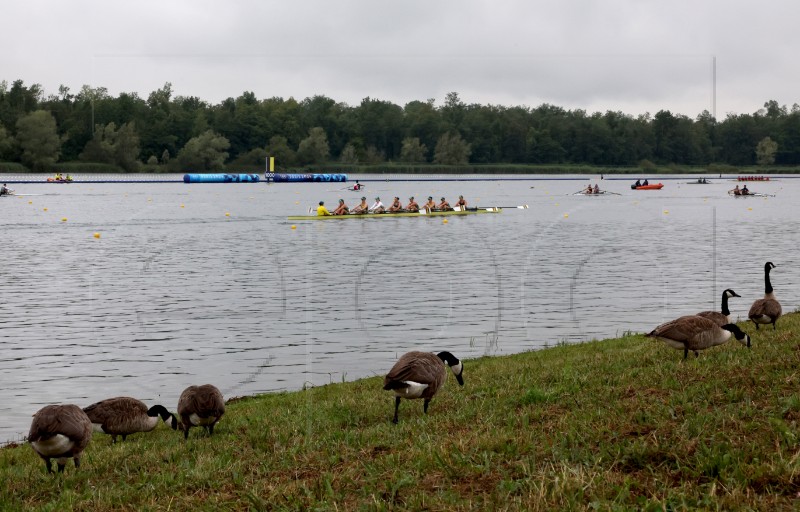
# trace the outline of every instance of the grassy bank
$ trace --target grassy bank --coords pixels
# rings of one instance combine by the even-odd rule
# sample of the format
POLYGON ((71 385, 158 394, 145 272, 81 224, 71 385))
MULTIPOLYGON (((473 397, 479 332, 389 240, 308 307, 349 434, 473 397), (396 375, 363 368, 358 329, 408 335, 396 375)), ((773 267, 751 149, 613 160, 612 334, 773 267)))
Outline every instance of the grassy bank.
POLYGON ((0 508, 11 510, 30 508, 69 510, 242 510, 249 509, 334 510, 377 509, 442 510, 627 508, 632 509, 789 509, 800 505, 800 445, 798 439, 800 364, 800 314, 782 317, 778 330, 745 328, 754 337, 751 351, 734 342, 682 361, 682 353, 639 335, 504 357, 484 358, 465 362, 465 386, 459 389, 452 376, 424 417, 420 401, 403 401, 398 425, 392 425, 393 400, 379 377, 296 392, 267 395, 233 401, 212 438, 193 428, 188 442, 162 425, 153 433, 135 435, 112 447, 109 437, 96 434, 77 472, 70 462, 64 475, 46 475, 43 462, 26 445, 0 450, 0 508))

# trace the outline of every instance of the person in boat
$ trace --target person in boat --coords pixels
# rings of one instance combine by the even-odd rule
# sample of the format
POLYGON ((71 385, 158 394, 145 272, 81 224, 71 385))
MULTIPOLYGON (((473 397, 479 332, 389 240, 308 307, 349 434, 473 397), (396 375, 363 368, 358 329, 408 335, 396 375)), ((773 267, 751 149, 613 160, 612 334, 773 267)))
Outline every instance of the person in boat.
POLYGON ((442 211, 446 211, 451 209, 449 202, 446 201, 445 197, 441 197, 441 201, 436 207, 436 209, 442 211))
POLYGON ((642 186, 648 186, 649 184, 648 180, 646 179, 645 179, 642 184, 642 186))
POLYGON ((369 212, 374 213, 385 213, 386 210, 383 204, 380 199, 380 197, 375 197, 375 201, 372 206, 369 207, 369 212))
POLYGON ((593 194, 593 189, 591 185, 588 185, 586 190, 584 190, 584 193, 587 194, 593 194))
POLYGON ((741 190, 739 189, 739 185, 737 184, 733 190, 732 188, 733 195, 737 196, 740 195, 741 195, 741 190))
POLYGON ((324 201, 320 201, 317 210, 317 215, 320 216, 330 216, 331 214, 324 205, 324 201))
POLYGON ((748 195, 750 194, 749 189, 748 189, 746 184, 742 187, 741 191, 741 195, 748 195))
POLYGON ((8 190, 7 185, 5 182, 0 189, 0 196, 5 195, 9 195, 10 193, 9 188, 8 190))
POLYGON ((399 212, 403 210, 399 197, 395 196, 393 201, 389 208, 388 209, 389 212, 399 212))
POLYGON ((637 179, 636 183, 635 181, 634 187, 638 187, 642 185, 641 184, 640 180, 637 179))
POLYGON ((405 210, 409 212, 418 212, 419 210, 419 206, 417 202, 415 201, 413 196, 412 195, 409 199, 409 203, 406 205, 405 210))
POLYGON ((369 209, 369 207, 366 201, 366 197, 362 197, 360 203, 352 209, 352 213, 357 214, 363 214, 368 213, 369 209))
POLYGON ((463 208, 466 208, 467 204, 466 200, 464 199, 463 195, 459 195, 459 198, 455 205, 463 208))
POLYGON ((349 208, 345 203, 344 199, 339 199, 339 203, 336 209, 334 210, 332 214, 335 215, 345 215, 349 213, 349 208))
POLYGON ((362 185, 360 184, 358 180, 357 180, 355 185, 353 186, 353 190, 356 191, 358 191, 362 189, 362 185))
POLYGON ((71 176, 72 175, 67 174, 65 178, 65 181, 71 182, 73 180, 71 176))
POLYGON ((432 197, 433 196, 429 196, 427 201, 423 207, 426 211, 430 212, 436 209, 436 204, 432 197))
POLYGON ((593 191, 594 194, 600 194, 599 184, 595 184, 593 191))

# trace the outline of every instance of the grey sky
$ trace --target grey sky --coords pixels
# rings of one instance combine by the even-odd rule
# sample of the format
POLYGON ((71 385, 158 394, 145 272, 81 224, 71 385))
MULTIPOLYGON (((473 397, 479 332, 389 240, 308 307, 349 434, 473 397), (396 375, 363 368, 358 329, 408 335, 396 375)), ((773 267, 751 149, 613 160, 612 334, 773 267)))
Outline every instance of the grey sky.
POLYGON ((712 107, 712 56, 717 57, 717 115, 755 112, 770 98, 788 106, 800 102, 800 31, 796 26, 800 13, 800 1, 591 0, 460 0, 292 0, 140 0, 136 2, 85 0, 2 0, 0 80, 40 83, 50 95, 63 83, 76 93, 83 84, 107 88, 111 95, 134 91, 144 98, 170 81, 175 95, 195 96, 212 103, 252 90, 258 98, 278 97, 300 99, 319 94, 356 106, 365 96, 399 104, 432 98, 440 105, 448 92, 456 91, 465 103, 536 106, 544 103, 591 112, 613 110, 635 115, 665 109, 692 117, 712 107))

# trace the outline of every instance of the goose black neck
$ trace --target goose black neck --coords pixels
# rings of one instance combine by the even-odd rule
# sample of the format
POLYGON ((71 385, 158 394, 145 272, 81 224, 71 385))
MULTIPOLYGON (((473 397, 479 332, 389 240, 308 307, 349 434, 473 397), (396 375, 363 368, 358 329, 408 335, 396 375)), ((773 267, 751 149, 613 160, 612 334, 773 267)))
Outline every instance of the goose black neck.
POLYGON ((766 265, 765 270, 765 294, 769 294, 773 293, 773 290, 770 279, 770 267, 766 265))
POLYGON ((446 351, 444 351, 437 354, 437 355, 443 362, 449 366, 453 366, 458 365, 459 361, 454 355, 446 351))
POLYGON ((730 315, 730 311, 728 306, 728 302, 727 289, 722 295, 722 299, 721 312, 723 315, 728 316, 730 315))

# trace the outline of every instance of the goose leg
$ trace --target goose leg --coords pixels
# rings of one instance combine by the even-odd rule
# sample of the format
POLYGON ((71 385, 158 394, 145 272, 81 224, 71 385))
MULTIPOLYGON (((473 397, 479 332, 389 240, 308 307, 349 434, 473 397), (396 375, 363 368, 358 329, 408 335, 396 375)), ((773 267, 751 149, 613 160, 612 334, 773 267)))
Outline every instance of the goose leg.
POLYGON ((401 399, 398 395, 396 398, 395 396, 395 411, 393 421, 393 423, 397 424, 398 422, 398 413, 401 399))
POLYGON ((428 408, 428 406, 431 400, 432 399, 428 398, 424 400, 424 413, 427 414, 428 408))
POLYGON ((685 348, 684 351, 684 358, 683 358, 684 360, 687 359, 688 355, 688 348, 685 348))

